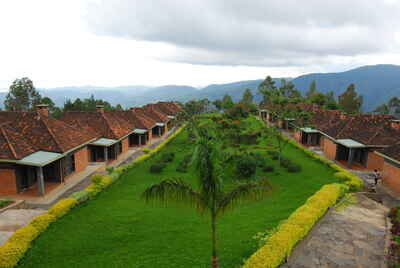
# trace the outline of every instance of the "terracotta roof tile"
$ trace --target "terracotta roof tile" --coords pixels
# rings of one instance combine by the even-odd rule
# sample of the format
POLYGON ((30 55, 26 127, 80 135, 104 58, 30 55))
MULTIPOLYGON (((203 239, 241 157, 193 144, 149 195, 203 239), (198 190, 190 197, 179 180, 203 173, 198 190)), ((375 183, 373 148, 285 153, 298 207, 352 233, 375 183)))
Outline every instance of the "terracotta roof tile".
POLYGON ((11 144, 15 151, 14 157, 9 159, 18 159, 33 152, 33 150, 38 151, 40 150, 52 152, 58 152, 62 153, 86 143, 93 139, 93 136, 87 134, 59 120, 39 114, 35 112, 0 112, 0 122, 11 122, 11 125, 3 126, 2 131, 4 140, 6 135, 8 138, 8 143, 11 144))
POLYGON ((86 132, 99 138, 119 139, 127 135, 133 131, 134 125, 130 122, 121 117, 116 113, 112 111, 107 111, 103 112, 67 112, 62 116, 61 120, 80 129, 82 129, 86 132))

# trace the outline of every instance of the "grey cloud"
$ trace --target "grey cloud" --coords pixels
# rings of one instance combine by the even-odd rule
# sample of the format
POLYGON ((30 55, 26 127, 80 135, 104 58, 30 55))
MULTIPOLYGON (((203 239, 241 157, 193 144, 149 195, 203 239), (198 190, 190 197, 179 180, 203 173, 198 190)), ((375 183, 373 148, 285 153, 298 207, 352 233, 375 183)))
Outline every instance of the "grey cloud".
POLYGON ((225 65, 274 66, 299 66, 324 62, 333 56, 350 57, 386 52, 394 47, 393 43, 398 42, 395 37, 400 25, 400 2, 384 0, 380 1, 348 0, 325 1, 315 0, 300 1, 290 0, 225 0, 158 0, 128 0, 108 1, 104 0, 90 5, 87 10, 87 20, 90 27, 96 34, 172 44, 177 48, 175 55, 169 55, 163 59, 167 60, 197 64, 225 65))

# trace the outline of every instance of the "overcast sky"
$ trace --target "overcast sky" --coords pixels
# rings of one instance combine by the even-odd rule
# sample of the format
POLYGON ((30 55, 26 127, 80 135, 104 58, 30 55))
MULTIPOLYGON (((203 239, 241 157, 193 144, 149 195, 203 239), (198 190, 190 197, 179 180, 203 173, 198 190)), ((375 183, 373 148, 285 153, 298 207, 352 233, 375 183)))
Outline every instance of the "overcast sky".
POLYGON ((279 0, 103 0, 0 0, 0 88, 7 88, 16 77, 29 76, 38 88, 47 87, 93 85, 102 86, 184 84, 195 86, 251 79, 258 79, 270 75, 277 77, 291 77, 311 72, 343 71, 360 65, 384 63, 400 64, 400 0, 338 0, 332 1, 310 0, 305 1, 279 0))

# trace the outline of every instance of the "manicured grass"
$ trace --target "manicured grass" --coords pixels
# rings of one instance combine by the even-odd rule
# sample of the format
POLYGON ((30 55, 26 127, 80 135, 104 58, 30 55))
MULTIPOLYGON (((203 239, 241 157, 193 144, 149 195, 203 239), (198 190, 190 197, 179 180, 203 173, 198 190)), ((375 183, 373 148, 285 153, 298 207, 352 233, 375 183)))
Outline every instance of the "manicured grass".
MULTIPOLYGON (((133 267, 150 268, 159 267, 168 268, 209 267, 211 250, 210 243, 210 226, 208 218, 200 216, 192 209, 181 206, 171 206, 167 208, 156 204, 148 205, 139 198, 145 188, 166 178, 180 177, 196 185, 196 177, 191 173, 180 173, 175 171, 177 164, 192 148, 187 142, 187 134, 183 133, 160 152, 175 152, 175 160, 167 166, 161 174, 149 174, 149 166, 161 156, 159 155, 142 163, 131 170, 112 186, 99 195, 98 199, 87 203, 76 209, 55 223, 36 240, 19 267, 51 268, 56 267, 133 267)), ((258 232, 273 228, 281 221, 285 219, 310 196, 325 184, 336 182, 331 169, 307 157, 297 149, 288 145, 285 151, 285 155, 303 167, 302 173, 289 173, 284 169, 279 167, 276 161, 270 161, 275 167, 275 172, 265 173, 258 171, 258 175, 268 177, 274 187, 274 192, 261 201, 244 203, 238 208, 220 219, 218 224, 220 265, 227 268, 238 267, 256 250, 256 244, 252 237, 258 232)), ((235 182, 235 178, 226 178, 224 183, 228 189, 235 182)), ((231 167, 227 167, 227 174, 234 174, 231 167)), ((253 149, 262 152, 261 148, 253 149)))

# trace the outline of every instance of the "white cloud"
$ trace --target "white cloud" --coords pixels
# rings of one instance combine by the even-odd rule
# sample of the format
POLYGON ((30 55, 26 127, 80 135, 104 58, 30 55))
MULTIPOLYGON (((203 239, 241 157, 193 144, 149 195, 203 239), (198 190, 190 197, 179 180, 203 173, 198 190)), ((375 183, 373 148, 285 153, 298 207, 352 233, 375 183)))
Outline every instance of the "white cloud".
POLYGON ((194 1, 137 1, 23 0, 0 0, 0 88, 7 88, 16 77, 29 76, 37 87, 49 87, 75 85, 94 85, 109 86, 135 84, 157 85, 168 84, 187 84, 195 86, 241 80, 262 78, 267 75, 280 76, 294 76, 308 72, 337 71, 365 64, 400 62, 398 47, 400 42, 398 13, 400 4, 396 1, 307 1, 307 5, 285 0, 279 1, 194 1))

